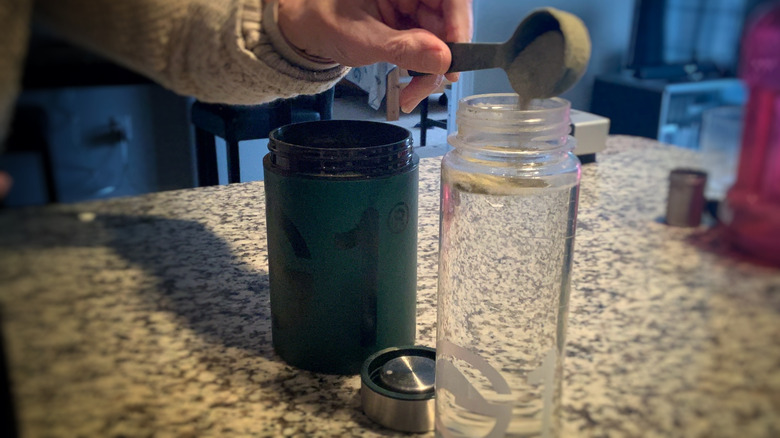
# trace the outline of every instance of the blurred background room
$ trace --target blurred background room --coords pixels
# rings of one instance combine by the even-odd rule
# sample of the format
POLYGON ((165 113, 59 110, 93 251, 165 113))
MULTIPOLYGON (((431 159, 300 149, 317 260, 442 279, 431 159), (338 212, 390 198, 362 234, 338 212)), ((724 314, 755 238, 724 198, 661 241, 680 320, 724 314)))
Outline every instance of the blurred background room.
MULTIPOLYGON (((3 205, 9 208, 58 202, 66 203, 215 184, 262 179, 262 160, 269 130, 284 123, 331 118, 387 121, 411 129, 420 156, 438 156, 447 151, 446 136, 455 130, 454 113, 459 98, 475 94, 512 91, 502 69, 464 73, 458 83, 447 84, 409 115, 398 111, 397 91, 409 81, 408 74, 392 65, 374 65, 354 70, 332 90, 317 97, 305 97, 249 108, 229 108, 200 104, 168 91, 138 75, 73 46, 42 29, 34 27, 20 96, 11 132, 0 158, 0 168, 10 173, 16 183, 3 205)), ((722 162, 709 164, 729 167, 736 158, 734 141, 724 146, 721 141, 730 135, 738 139, 740 111, 747 94, 738 76, 739 40, 748 16, 768 0, 500 0, 474 0, 475 42, 502 42, 510 36, 521 17, 538 7, 550 6, 571 12, 583 19, 591 33, 593 52, 588 72, 578 85, 563 96, 571 101, 574 109, 610 118, 610 133, 643 136, 686 148, 724 148, 722 162), (724 134, 707 132, 707 126, 727 129, 724 134), (708 138, 720 140, 722 144, 708 144, 708 138)))

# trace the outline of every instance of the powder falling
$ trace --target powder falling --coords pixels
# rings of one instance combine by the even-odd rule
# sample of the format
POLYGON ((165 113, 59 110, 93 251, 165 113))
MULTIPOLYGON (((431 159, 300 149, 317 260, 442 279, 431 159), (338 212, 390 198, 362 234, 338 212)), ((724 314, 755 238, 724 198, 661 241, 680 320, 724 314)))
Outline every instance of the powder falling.
POLYGON ((507 74, 511 85, 519 96, 518 103, 518 109, 527 109, 532 99, 555 97, 556 86, 562 77, 561 73, 566 68, 564 60, 565 43, 562 34, 558 31, 550 31, 541 35, 534 40, 514 59, 507 70, 507 74))

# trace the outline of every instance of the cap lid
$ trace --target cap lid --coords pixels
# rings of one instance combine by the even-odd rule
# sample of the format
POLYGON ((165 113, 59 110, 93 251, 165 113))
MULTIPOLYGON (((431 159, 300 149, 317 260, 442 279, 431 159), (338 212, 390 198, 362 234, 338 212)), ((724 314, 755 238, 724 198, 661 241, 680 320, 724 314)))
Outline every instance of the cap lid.
POLYGON ((370 419, 386 427, 403 432, 425 432, 433 429, 435 407, 434 403, 435 349, 416 345, 407 347, 392 347, 378 352, 365 360, 361 373, 361 399, 363 410, 370 419))
POLYGON ((707 180, 707 173, 696 169, 680 168, 676 168, 671 171, 669 178, 669 189, 667 201, 666 218, 666 223, 671 226, 688 227, 695 227, 700 225, 705 202, 704 192, 707 180))

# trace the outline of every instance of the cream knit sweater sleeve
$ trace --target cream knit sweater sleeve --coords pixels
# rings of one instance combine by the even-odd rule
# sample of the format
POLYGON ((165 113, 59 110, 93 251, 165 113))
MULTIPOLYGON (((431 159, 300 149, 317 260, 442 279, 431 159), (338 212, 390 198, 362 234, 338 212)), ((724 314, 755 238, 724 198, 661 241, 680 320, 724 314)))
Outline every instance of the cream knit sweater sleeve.
POLYGON ((35 0, 35 16, 50 28, 78 44, 90 48, 120 64, 147 76, 164 86, 180 94, 192 96, 204 101, 234 104, 256 104, 282 97, 318 93, 330 87, 346 73, 347 67, 337 66, 321 70, 306 69, 291 63, 276 50, 260 24, 263 6, 261 0, 35 0))

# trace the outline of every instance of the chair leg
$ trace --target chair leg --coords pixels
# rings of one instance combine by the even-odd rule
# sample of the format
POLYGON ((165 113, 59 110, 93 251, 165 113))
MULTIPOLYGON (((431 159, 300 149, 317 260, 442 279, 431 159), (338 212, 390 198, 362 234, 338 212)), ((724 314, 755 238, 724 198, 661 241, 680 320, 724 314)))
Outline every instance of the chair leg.
POLYGON ((227 155, 228 179, 229 184, 240 182, 240 170, 239 147, 239 143, 236 139, 226 139, 227 155))
POLYGON ((421 117, 420 126, 421 133, 420 134, 420 147, 425 146, 427 141, 428 117, 428 109, 429 98, 427 97, 421 101, 420 106, 421 117))
POLYGON ((215 137, 207 131, 195 127, 195 137, 197 164, 198 182, 198 186, 211 186, 219 184, 218 171, 215 143, 215 137))
POLYGON ((332 112, 333 104, 335 96, 335 86, 324 92, 317 95, 316 100, 316 107, 317 111, 320 115, 320 120, 332 120, 332 112))
POLYGON ((45 180, 45 184, 47 188, 48 196, 49 203, 55 203, 59 201, 57 189, 54 179, 54 167, 52 161, 47 140, 43 145, 43 149, 41 154, 45 180))

